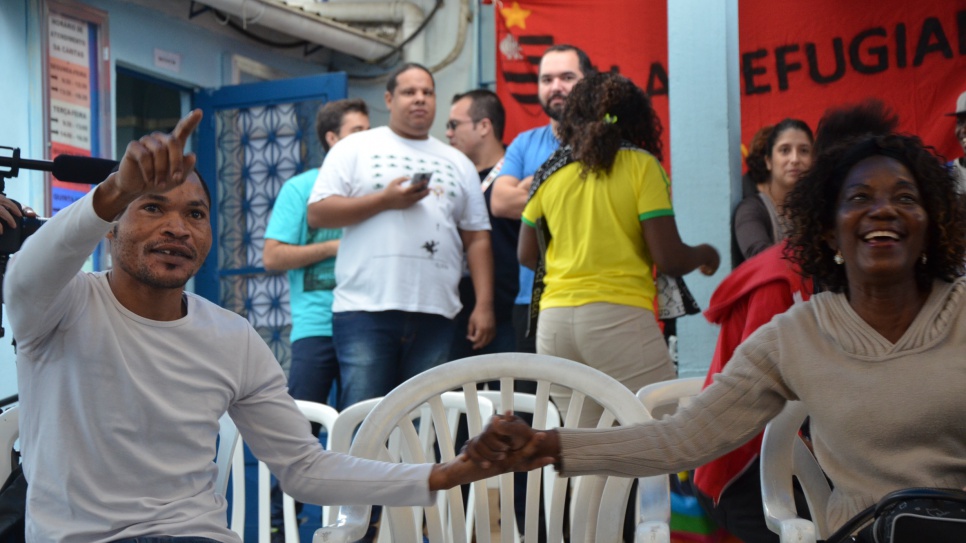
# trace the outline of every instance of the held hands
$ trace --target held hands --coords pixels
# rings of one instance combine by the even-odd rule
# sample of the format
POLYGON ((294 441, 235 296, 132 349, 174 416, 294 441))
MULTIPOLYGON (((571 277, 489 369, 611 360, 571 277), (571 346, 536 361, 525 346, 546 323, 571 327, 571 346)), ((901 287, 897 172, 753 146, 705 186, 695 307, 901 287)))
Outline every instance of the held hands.
POLYGON ((467 442, 461 454, 456 458, 448 462, 434 465, 429 478, 429 487, 430 491, 443 490, 513 471, 527 471, 545 466, 555 462, 559 456, 559 439, 555 431, 534 431, 520 419, 508 412, 504 415, 496 415, 480 435, 467 442))
POLYGON ((429 190, 428 185, 412 185, 408 183, 411 177, 400 177, 391 181, 387 187, 383 190, 383 199, 386 209, 405 209, 410 207, 429 194, 429 190))
POLYGON ((463 455, 484 470, 496 470, 498 474, 513 471, 527 471, 543 467, 559 460, 560 447, 558 434, 554 431, 535 431, 510 411, 503 415, 495 415, 481 434, 468 441, 463 450, 463 455))

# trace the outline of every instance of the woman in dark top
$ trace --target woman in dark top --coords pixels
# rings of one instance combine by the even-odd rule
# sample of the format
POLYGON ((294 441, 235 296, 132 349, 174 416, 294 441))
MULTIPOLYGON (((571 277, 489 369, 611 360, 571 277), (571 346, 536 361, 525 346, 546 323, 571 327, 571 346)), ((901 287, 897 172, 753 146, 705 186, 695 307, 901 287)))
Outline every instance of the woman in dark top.
POLYGON ((811 166, 813 137, 812 131, 805 122, 797 119, 786 118, 774 127, 759 153, 753 148, 746 160, 749 176, 757 185, 758 193, 744 198, 735 211, 732 231, 733 267, 780 241, 785 235, 785 222, 783 211, 785 197, 800 177, 811 166))

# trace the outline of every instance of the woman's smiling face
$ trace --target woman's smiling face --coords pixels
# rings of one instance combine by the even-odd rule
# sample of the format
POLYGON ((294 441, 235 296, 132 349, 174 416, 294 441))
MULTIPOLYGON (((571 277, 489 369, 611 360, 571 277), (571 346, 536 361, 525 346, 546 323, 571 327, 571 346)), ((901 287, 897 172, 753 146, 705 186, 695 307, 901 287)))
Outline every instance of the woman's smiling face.
POLYGON ((916 180, 905 165, 895 159, 884 156, 873 156, 856 163, 845 177, 838 199, 834 231, 829 236, 830 247, 840 251, 844 259, 849 284, 861 283, 890 284, 915 280, 915 265, 925 251, 927 228, 929 219, 921 203, 921 196, 916 180))

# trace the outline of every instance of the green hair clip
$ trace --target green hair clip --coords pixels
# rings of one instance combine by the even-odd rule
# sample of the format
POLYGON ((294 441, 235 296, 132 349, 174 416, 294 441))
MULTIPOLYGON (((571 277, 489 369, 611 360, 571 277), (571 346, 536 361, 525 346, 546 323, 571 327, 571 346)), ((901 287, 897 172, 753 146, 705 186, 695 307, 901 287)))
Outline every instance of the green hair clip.
POLYGON ((603 118, 603 121, 608 124, 616 124, 618 119, 616 115, 612 115, 608 113, 606 113, 603 118))

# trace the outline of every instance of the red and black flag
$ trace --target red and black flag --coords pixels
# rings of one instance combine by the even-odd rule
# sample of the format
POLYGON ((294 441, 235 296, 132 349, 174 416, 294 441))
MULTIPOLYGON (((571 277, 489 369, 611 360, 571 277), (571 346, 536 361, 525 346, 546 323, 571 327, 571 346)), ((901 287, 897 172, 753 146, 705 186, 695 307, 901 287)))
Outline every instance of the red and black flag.
MULTIPOLYGON (((814 127, 827 107, 877 97, 893 107, 901 117, 900 129, 917 134, 950 158, 963 154, 953 135, 954 119, 943 114, 953 111, 957 96, 966 90, 966 0, 790 0, 777 4, 770 0, 742 0, 739 4, 739 74, 741 93, 742 141, 747 142, 762 125, 773 124, 785 117, 799 117, 814 127)), ((567 43, 581 47, 600 70, 617 70, 648 91, 664 127, 665 159, 670 157, 668 142, 667 2, 663 0, 496 0, 496 88, 507 110, 506 141, 511 141, 519 132, 548 122, 537 101, 537 70, 540 56, 549 45, 567 43)))

